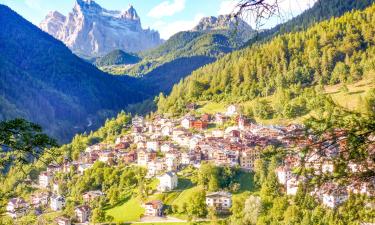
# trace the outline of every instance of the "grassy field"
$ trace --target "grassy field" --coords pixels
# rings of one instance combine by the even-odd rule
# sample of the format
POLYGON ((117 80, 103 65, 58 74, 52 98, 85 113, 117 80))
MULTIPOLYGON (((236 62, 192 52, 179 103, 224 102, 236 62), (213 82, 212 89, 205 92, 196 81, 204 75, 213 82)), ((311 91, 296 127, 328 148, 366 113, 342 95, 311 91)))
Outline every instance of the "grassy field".
POLYGON ((131 198, 123 203, 110 209, 106 209, 106 214, 111 216, 114 218, 114 222, 138 221, 143 214, 144 210, 141 205, 141 201, 139 199, 135 198, 131 198))

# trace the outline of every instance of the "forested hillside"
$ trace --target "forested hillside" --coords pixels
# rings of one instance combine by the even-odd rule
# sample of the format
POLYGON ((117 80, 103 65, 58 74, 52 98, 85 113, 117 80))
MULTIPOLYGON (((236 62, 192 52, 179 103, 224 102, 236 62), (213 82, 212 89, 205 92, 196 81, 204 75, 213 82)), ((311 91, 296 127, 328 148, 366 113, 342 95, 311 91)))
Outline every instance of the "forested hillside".
POLYGON ((245 44, 244 47, 248 46, 254 43, 259 41, 268 40, 273 37, 277 35, 282 34, 289 32, 296 31, 300 31, 306 29, 315 23, 325 20, 329 19, 332 17, 338 17, 349 11, 354 10, 362 10, 374 3, 374 0, 328 0, 330 1, 322 0, 318 0, 312 7, 301 14, 290 20, 271 29, 266 30, 260 33, 245 44))
POLYGON ((0 101, 0 116, 1 120, 18 117, 22 117, 42 125, 50 135, 62 141, 68 141, 74 134, 91 128, 95 129, 106 117, 110 116, 127 105, 144 99, 145 95, 138 88, 131 86, 129 78, 109 76, 72 54, 64 44, 45 33, 7 7, 0 4, 0 23, 1 27, 0 38, 0 71, 1 77, 0 88, 1 92, 0 101))
POLYGON ((260 100, 249 111, 256 114, 260 117, 269 118, 276 116, 292 117, 307 113, 310 109, 309 103, 322 89, 322 85, 342 83, 349 83, 360 80, 365 76, 373 78, 375 67, 374 48, 375 22, 375 5, 365 10, 348 13, 340 18, 332 19, 317 24, 303 32, 285 34, 277 37, 268 42, 261 44, 256 44, 243 50, 232 53, 222 58, 216 62, 194 72, 187 78, 174 87, 169 97, 160 96, 158 106, 160 112, 180 113, 185 111, 186 103, 206 100, 228 102, 243 102, 273 95, 279 97, 277 105, 269 105, 269 102, 260 100), (316 85, 318 88, 308 88, 316 85))

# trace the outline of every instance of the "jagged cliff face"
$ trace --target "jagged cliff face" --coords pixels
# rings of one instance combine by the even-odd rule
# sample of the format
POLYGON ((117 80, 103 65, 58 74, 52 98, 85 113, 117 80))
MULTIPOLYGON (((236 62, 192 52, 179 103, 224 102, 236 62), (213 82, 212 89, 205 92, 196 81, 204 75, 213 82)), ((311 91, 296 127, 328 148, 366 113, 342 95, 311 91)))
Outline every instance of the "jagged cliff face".
POLYGON ((241 38, 243 42, 245 42, 251 38, 255 33, 255 30, 252 29, 252 27, 240 18, 234 18, 233 16, 229 15, 221 15, 217 17, 211 16, 202 18, 198 24, 198 25, 193 28, 193 31, 209 32, 226 33, 231 32, 241 38))
POLYGON ((131 6, 126 10, 118 11, 106 10, 92 0, 76 0, 74 8, 66 17, 58 12, 50 12, 40 24, 40 28, 66 44, 72 51, 81 56, 86 57, 95 57, 104 55, 116 49, 120 49, 129 52, 136 52, 152 48, 162 43, 158 32, 148 29, 146 30, 142 29, 140 19, 135 9, 131 6))

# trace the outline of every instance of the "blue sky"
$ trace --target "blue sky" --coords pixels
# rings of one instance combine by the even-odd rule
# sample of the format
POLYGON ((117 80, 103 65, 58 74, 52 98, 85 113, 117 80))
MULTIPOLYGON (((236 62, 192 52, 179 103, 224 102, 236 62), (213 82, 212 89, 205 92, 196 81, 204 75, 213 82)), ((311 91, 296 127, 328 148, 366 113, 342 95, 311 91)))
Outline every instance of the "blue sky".
MULTIPOLYGON (((120 10, 128 8, 129 4, 132 4, 141 18, 143 28, 151 28, 159 31, 162 38, 166 39, 178 31, 188 30, 198 23, 201 18, 205 16, 216 16, 222 14, 227 14, 233 11, 237 0, 94 0, 104 8, 112 10, 120 10)), ((0 0, 0 4, 7 5, 28 20, 37 25, 45 16, 49 11, 56 10, 66 15, 70 12, 74 4, 75 0, 0 0)), ((313 4, 315 0, 281 0, 282 16, 271 18, 262 28, 266 28, 271 27, 292 17, 297 15, 313 4)), ((253 20, 247 19, 250 24, 254 26, 253 20)), ((271 2, 276 0, 267 0, 271 2)), ((246 18, 252 18, 250 16, 246 18)))

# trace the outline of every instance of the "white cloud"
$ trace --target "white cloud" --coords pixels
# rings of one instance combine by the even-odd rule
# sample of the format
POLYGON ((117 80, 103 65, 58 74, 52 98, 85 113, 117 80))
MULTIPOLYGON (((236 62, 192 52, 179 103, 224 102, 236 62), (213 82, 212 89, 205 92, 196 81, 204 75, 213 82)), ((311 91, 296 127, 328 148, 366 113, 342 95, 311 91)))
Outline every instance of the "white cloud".
POLYGON ((197 25, 200 20, 204 17, 204 14, 200 13, 199 13, 195 15, 193 20, 181 20, 168 23, 167 23, 163 21, 158 21, 153 24, 152 27, 153 28, 159 31, 161 38, 165 39, 166 40, 171 36, 176 33, 182 31, 190 30, 195 26, 197 25))
POLYGON ((186 0, 175 0, 171 1, 165 1, 156 6, 152 9, 150 11, 148 14, 148 16, 155 18, 161 18, 166 16, 170 16, 174 15, 174 14, 182 11, 185 7, 186 0))

